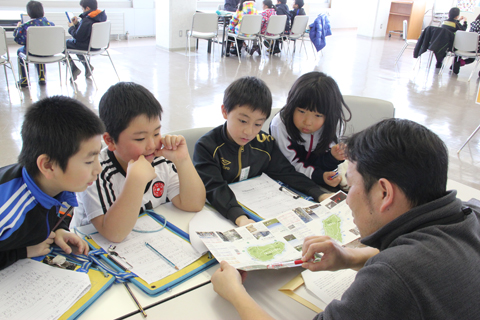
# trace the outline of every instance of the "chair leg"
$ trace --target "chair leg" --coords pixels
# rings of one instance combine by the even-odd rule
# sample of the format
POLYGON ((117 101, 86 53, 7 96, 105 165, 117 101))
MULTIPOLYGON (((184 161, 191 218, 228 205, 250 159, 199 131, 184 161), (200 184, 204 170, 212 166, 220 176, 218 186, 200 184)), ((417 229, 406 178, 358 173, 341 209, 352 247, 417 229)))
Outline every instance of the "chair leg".
POLYGON ((408 45, 406 41, 405 43, 396 59, 394 65, 397 65, 397 63, 400 58, 403 54, 405 50, 408 45))
MULTIPOLYGON (((241 51, 239 48, 238 42, 239 41, 235 41, 235 45, 237 53, 237 58, 238 56, 239 63, 241 63, 240 53, 241 51)), ((236 38, 234 39, 236 40, 236 38)))
POLYGON ((29 92, 30 98, 32 100, 33 100, 32 98, 31 89, 31 85, 29 77, 29 71, 28 64, 25 60, 21 59, 23 60, 23 65, 25 73, 27 80, 27 84, 29 92))
POLYGON ((471 73, 468 79, 468 83, 471 79, 473 74, 477 67, 479 61, 477 57, 476 59, 476 62, 474 68, 473 68, 471 73))
MULTIPOLYGON (((70 75, 70 79, 73 80, 73 75, 69 60, 68 58, 64 60, 66 61, 66 67, 70 75)), ((75 95, 77 94, 77 90, 75 81, 71 81, 73 85, 74 89, 75 95)), ((60 61, 59 63, 59 69, 60 67, 60 61)), ((67 79, 68 82, 68 77, 66 77, 67 79)), ((60 78, 61 80, 61 75, 60 78)))
MULTIPOLYGON (((23 99, 21 93, 20 87, 17 81, 17 80, 13 66, 10 61, 8 61, 9 67, 11 71, 14 78, 15 84, 15 86, 19 95, 21 101, 23 102, 23 99)), ((8 86, 8 78, 6 70, 6 65, 4 65, 5 71, 5 75, 7 82, 7 88, 8 86)))
POLYGON ((107 54, 113 67, 116 74, 119 82, 121 81, 116 69, 112 60, 109 54, 108 50, 105 50, 105 51, 107 54))
POLYGON ((473 137, 480 129, 480 124, 475 130, 469 137, 459 150, 458 149, 457 154, 461 153, 460 152, 465 146, 473 137))
POLYGON ((90 64, 90 59, 87 57, 89 56, 83 55, 85 60, 85 66, 88 70, 91 76, 95 86, 96 90, 98 90, 98 87, 95 80, 90 64))

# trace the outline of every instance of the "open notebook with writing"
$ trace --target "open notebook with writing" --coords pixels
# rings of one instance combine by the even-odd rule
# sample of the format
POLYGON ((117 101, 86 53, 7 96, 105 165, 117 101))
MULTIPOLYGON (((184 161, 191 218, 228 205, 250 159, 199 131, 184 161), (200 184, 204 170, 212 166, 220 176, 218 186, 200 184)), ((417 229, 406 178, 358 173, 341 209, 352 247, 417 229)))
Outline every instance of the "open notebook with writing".
POLYGON ((140 215, 133 230, 123 242, 117 243, 110 242, 97 232, 85 238, 93 248, 102 248, 105 252, 104 256, 112 269, 125 274, 134 274, 128 280, 150 295, 156 295, 160 294, 190 277, 204 270, 216 262, 215 259, 197 252, 191 245, 187 234, 172 224, 167 222, 163 230, 164 220, 158 215, 151 212, 140 215))

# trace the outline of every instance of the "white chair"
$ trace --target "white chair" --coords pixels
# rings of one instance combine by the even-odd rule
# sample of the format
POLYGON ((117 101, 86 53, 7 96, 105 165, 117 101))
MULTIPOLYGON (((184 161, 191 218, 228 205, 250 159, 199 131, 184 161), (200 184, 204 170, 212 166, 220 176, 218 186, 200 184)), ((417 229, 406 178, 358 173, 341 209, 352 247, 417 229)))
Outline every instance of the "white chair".
POLYGON ((8 48, 6 38, 6 34, 4 28, 0 26, 0 65, 3 65, 5 74, 5 77, 7 85, 7 90, 9 90, 8 78, 7 73, 7 67, 10 69, 13 75, 16 87, 21 100, 22 102, 23 100, 22 95, 21 95, 17 80, 15 75, 15 71, 13 69, 12 62, 11 64, 8 48))
MULTIPOLYGON (((395 114, 394 106, 391 102, 384 100, 372 98, 348 95, 344 95, 343 97, 346 104, 349 108, 351 112, 351 119, 347 123, 344 135, 347 136, 361 131, 382 120, 390 118, 394 118, 395 114)), ((346 116, 349 114, 344 110, 346 116)))
MULTIPOLYGON (((25 66, 27 80, 29 91, 31 87, 27 65, 28 63, 41 64, 58 63, 59 67, 59 72, 60 82, 61 84, 61 62, 66 60, 66 67, 72 78, 72 74, 70 64, 65 53, 66 49, 65 35, 65 31, 63 27, 55 26, 49 26, 47 27, 29 27, 27 30, 27 35, 26 54, 20 53, 19 57, 25 66)), ((75 83, 73 83, 75 95, 77 92, 75 83)))
MULTIPOLYGON (((229 32, 227 36, 235 38, 235 44, 237 40, 251 41, 254 40, 261 40, 260 36, 262 17, 261 15, 243 15, 239 29, 238 34, 229 32)), ((241 48, 238 48, 238 45, 236 45, 237 54, 239 62, 241 64, 240 53, 241 48)), ((261 46, 261 41, 259 41, 259 42, 261 46)), ((229 47, 227 44, 227 48, 229 47)))
POLYGON ((261 37, 265 40, 269 41, 273 41, 273 45, 274 44, 271 48, 271 54, 273 54, 273 49, 275 46, 277 41, 281 39, 283 35, 285 28, 287 17, 286 15, 272 15, 269 19, 265 35, 261 35, 261 37))
POLYGON ((458 57, 475 58, 475 65, 470 74, 468 81, 470 81, 473 74, 477 66, 479 61, 479 57, 480 53, 478 52, 479 38, 480 35, 476 32, 468 32, 459 30, 455 34, 454 42, 453 47, 453 52, 448 54, 445 58, 440 71, 442 73, 446 66, 451 65, 450 59, 453 58, 458 57))
POLYGON ((418 40, 412 40, 407 38, 407 29, 408 31, 407 23, 408 25, 407 20, 404 20, 403 23, 403 34, 402 36, 404 41, 405 41, 404 45, 401 50, 395 61, 395 64, 393 65, 396 65, 398 61, 403 54, 405 50, 408 46, 412 46, 415 47, 416 43, 417 45, 418 40))
POLYGON ((213 127, 203 127, 199 128, 196 128, 174 131, 166 134, 173 135, 181 135, 185 138, 187 145, 189 154, 191 159, 193 159, 193 154, 195 145, 199 138, 203 136, 205 134, 215 128, 213 127))
POLYGON ((93 24, 91 34, 89 45, 87 50, 67 49, 68 54, 74 54, 81 55, 85 58, 88 63, 86 63, 91 75, 96 88, 98 89, 94 78, 93 73, 90 67, 90 58, 97 55, 106 56, 108 57, 116 74, 119 82, 120 78, 115 67, 110 55, 108 51, 110 41, 111 25, 111 21, 107 21, 103 22, 98 22, 93 24))
MULTIPOLYGON (((191 30, 187 32, 187 38, 186 51, 188 49, 188 54, 190 59, 190 51, 191 47, 190 44, 190 40, 192 37, 197 39, 198 44, 198 39, 202 39, 210 41, 214 39, 213 44, 218 43, 218 15, 215 13, 195 13, 193 17, 191 30)), ((213 50, 214 53, 214 47, 213 50)))
POLYGON ((268 133, 269 133, 269 127, 271 122, 277 113, 280 112, 281 108, 272 108, 271 113, 269 117, 264 123, 262 127, 262 130, 268 133))
POLYGON ((309 16, 304 15, 306 16, 296 16, 293 23, 292 27, 290 31, 290 34, 286 35, 286 40, 288 40, 287 53, 287 57, 289 53, 290 41, 293 40, 294 42, 294 47, 292 55, 295 51, 296 47, 296 42, 297 40, 301 40, 300 51, 303 44, 305 51, 307 55, 308 56, 305 44, 304 43, 304 38, 306 30, 307 25, 309 20, 309 16))

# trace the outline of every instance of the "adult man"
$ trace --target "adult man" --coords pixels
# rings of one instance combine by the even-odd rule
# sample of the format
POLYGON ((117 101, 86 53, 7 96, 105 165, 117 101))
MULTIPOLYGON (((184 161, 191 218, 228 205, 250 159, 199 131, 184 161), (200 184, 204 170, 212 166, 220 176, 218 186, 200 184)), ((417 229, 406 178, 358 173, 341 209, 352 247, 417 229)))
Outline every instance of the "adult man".
MULTIPOLYGON (((470 203, 462 203, 456 196, 456 191, 446 191, 448 155, 445 145, 436 135, 424 127, 408 120, 390 119, 381 122, 347 139, 347 152, 350 162, 347 172, 347 179, 350 186, 347 200, 362 237, 362 242, 370 247, 362 249, 350 249, 342 248, 327 237, 313 237, 306 240, 303 247, 304 261, 309 261, 316 252, 324 252, 321 263, 306 262, 302 266, 314 271, 348 268, 360 269, 354 282, 342 297, 341 301, 335 300, 315 319, 469 319, 478 318, 480 307, 476 300, 480 279, 478 268, 480 261, 480 201, 472 199, 470 203)), ((239 273, 224 261, 211 280, 215 290, 235 306, 242 318, 271 319, 249 296, 242 285, 239 273)))
MULTIPOLYGON (((66 43, 68 49, 88 50, 91 34, 93 24, 97 22, 103 22, 107 20, 105 12, 98 9, 97 0, 80 0, 80 6, 82 7, 83 13, 79 16, 82 20, 79 21, 77 17, 73 17, 69 26, 68 32, 72 37, 72 39, 68 39, 66 43)), ((87 78, 91 76, 91 71, 93 71, 93 66, 90 66, 90 71, 86 63, 88 63, 82 55, 77 55, 82 62, 85 68, 85 77, 87 78)), ((72 70, 73 82, 81 72, 69 57, 72 70)))

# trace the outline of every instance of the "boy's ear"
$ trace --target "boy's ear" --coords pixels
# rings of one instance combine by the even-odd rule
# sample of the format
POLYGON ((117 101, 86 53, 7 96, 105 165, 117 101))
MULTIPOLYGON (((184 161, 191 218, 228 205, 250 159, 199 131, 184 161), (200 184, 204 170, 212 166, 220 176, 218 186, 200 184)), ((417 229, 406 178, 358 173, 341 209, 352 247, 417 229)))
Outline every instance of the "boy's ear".
POLYGON ((48 155, 44 154, 41 154, 37 159, 37 166, 41 174, 43 175, 48 179, 52 179, 54 176, 54 164, 50 159, 48 155))
POLYGON ((114 140, 109 134, 110 133, 106 132, 103 135, 103 139, 107 146, 109 151, 113 151, 117 148, 116 147, 114 140))
POLYGON ((221 108, 222 112, 222 114, 225 120, 227 119, 228 113, 224 105, 222 104, 221 108))

